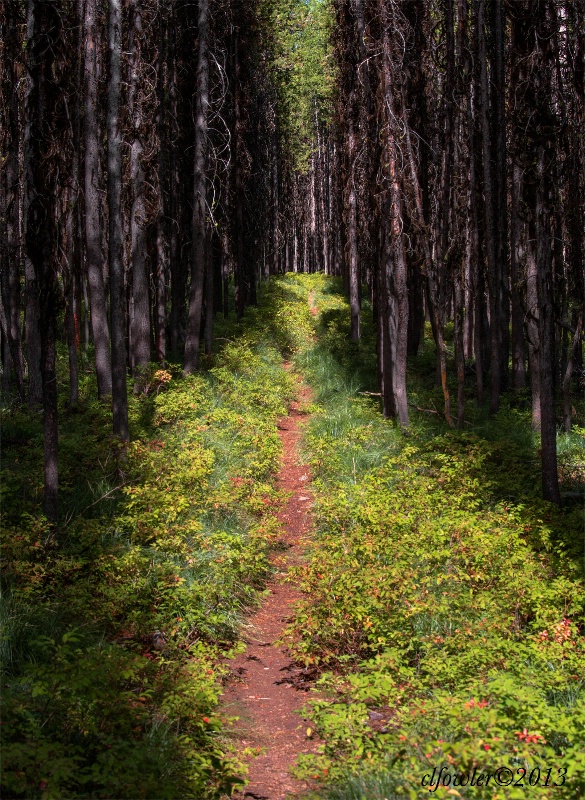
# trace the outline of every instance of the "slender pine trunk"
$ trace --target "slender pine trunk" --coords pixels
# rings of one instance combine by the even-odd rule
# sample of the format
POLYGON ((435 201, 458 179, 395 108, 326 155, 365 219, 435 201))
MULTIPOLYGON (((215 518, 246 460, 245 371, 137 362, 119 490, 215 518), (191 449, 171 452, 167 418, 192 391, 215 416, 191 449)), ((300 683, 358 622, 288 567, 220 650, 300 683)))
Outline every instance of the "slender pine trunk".
POLYGON ((185 348, 184 371, 188 373, 195 371, 198 365, 200 346, 201 322, 205 272, 207 228, 206 219, 206 184, 208 107, 209 103, 209 64, 208 43, 209 9, 208 0, 199 0, 198 13, 198 46, 197 91, 195 120, 194 169, 193 234, 193 243, 188 321, 185 348))
POLYGON ((123 234, 121 200, 122 182, 122 165, 121 150, 122 140, 119 115, 121 75, 122 21, 121 0, 109 0, 108 46, 109 50, 109 70, 107 124, 108 146, 108 190, 109 236, 108 244, 112 350, 112 375, 113 431, 123 441, 129 440, 127 390, 126 314, 123 251, 123 234))
POLYGON ((98 0, 85 0, 84 49, 84 132, 85 154, 84 174, 85 202, 85 246, 92 333, 94 346, 98 388, 98 396, 101 398, 112 394, 112 384, 109 333, 105 288, 103 275, 100 206, 100 157, 99 144, 100 130, 98 110, 98 93, 100 46, 98 26, 98 0))

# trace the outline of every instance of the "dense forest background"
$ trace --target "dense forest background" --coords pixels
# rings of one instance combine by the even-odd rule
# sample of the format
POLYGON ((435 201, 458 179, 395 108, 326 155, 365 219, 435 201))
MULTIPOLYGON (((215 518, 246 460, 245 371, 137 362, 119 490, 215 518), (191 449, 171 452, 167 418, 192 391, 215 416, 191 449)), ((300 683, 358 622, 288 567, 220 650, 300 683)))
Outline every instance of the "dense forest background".
POLYGON ((515 391, 531 401, 533 428, 540 430, 544 497, 560 503, 555 446, 558 420, 569 430, 575 414, 571 393, 581 383, 584 286, 584 9, 579 1, 438 0, 434 2, 270 2, 19 2, 8 0, 2 6, 2 390, 45 410, 45 512, 57 520, 57 400, 55 370, 57 342, 68 342, 71 405, 77 402, 80 364, 94 363, 100 397, 112 397, 114 433, 128 440, 127 371, 139 393, 151 364, 182 359, 186 374, 197 369, 203 352, 211 352, 214 315, 255 304, 258 282, 283 271, 318 271, 343 276, 351 307, 351 339, 360 339, 360 296, 370 294, 378 327, 379 382, 385 414, 409 428, 405 364, 419 349, 425 318, 431 322, 447 423, 464 426, 465 384, 474 384, 478 404, 496 413, 503 392, 515 391), (452 402, 445 331, 452 324, 456 399, 452 402))

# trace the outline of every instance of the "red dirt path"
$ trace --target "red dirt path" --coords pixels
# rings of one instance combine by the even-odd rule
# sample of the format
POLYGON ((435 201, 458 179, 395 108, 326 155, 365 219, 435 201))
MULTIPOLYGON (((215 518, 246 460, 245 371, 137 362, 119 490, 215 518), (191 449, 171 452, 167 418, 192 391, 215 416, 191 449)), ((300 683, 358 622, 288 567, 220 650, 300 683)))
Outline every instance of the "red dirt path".
POLYGON ((310 528, 312 497, 310 490, 310 476, 306 466, 298 463, 298 445, 301 434, 300 426, 306 417, 298 408, 309 396, 308 389, 301 389, 300 401, 292 404, 288 416, 279 421, 278 428, 283 447, 283 464, 278 475, 278 487, 292 494, 279 515, 283 528, 281 540, 284 549, 272 558, 276 571, 268 586, 269 594, 258 611, 251 616, 244 637, 248 649, 230 664, 235 677, 224 693, 224 707, 227 713, 239 717, 233 733, 238 737, 240 752, 249 747, 262 749, 262 753, 249 762, 249 784, 234 798, 254 800, 280 800, 302 796, 309 788, 307 784, 293 778, 289 772, 298 754, 314 751, 316 742, 306 737, 308 723, 295 712, 305 704, 308 694, 303 690, 304 672, 293 664, 285 648, 273 643, 280 638, 297 602, 303 594, 284 581, 289 566, 299 563, 310 528))

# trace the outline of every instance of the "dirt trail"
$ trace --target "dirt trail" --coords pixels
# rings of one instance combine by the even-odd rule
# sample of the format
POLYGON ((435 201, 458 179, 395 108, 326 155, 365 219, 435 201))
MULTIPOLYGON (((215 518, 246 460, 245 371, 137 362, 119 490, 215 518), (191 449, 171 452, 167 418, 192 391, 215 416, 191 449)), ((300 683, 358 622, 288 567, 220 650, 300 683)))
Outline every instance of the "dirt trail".
POLYGON ((244 637, 248 649, 230 664, 234 677, 224 695, 224 707, 227 712, 240 718, 236 725, 236 734, 240 741, 240 748, 262 748, 262 754, 249 761, 249 785, 234 797, 254 800, 283 800, 300 796, 310 788, 306 784, 293 778, 289 771, 299 753, 312 752, 317 744, 306 737, 307 722, 294 712, 303 706, 307 699, 307 677, 302 669, 295 667, 285 649, 274 644, 281 635, 292 613, 293 606, 302 597, 301 592, 284 582, 289 567, 299 563, 310 527, 312 498, 310 490, 310 476, 306 466, 298 463, 298 446, 304 414, 298 409, 309 397, 308 389, 301 389, 299 402, 293 402, 288 416, 279 421, 278 428, 283 447, 283 464, 278 476, 278 487, 292 494, 279 515, 283 528, 282 540, 283 550, 272 558, 276 571, 268 586, 269 594, 258 611, 251 616, 244 637))

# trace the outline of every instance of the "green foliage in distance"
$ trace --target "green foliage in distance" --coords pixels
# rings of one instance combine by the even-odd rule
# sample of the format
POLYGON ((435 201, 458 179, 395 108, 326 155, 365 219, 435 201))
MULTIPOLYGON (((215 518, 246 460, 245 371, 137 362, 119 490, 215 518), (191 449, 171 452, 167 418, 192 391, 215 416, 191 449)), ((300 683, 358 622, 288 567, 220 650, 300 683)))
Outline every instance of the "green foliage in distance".
POLYGON ((229 794, 245 770, 232 755, 218 706, 226 656, 236 647, 243 610, 257 601, 269 571, 268 554, 280 534, 276 514, 281 500, 272 480, 281 458, 276 423, 295 393, 294 379, 282 368, 282 354, 289 356, 305 345, 314 327, 305 301, 300 303, 296 281, 274 281, 242 323, 221 320, 217 332, 220 349, 207 372, 184 377, 178 367, 145 369, 142 397, 130 397, 132 444, 123 448, 111 434, 110 409, 96 400, 94 375, 84 378, 79 408, 67 408, 66 353, 60 353, 60 475, 62 483, 62 523, 53 530, 41 515, 42 420, 23 408, 4 409, 2 576, 0 653, 2 657, 2 798, 211 798, 229 794), (158 629, 167 641, 162 650, 156 649, 153 635, 158 629))
MULTIPOLYGON (((300 773, 323 782, 325 796, 342 800, 429 797, 420 780, 436 766, 469 773, 475 767, 489 773, 501 766, 541 770, 540 798, 585 797, 585 606, 582 505, 560 510, 538 499, 538 465, 527 414, 507 406, 492 424, 479 415, 465 434, 448 431, 436 417, 413 412, 412 434, 406 439, 380 415, 377 402, 361 392, 375 388, 375 356, 365 314, 366 340, 357 346, 348 342, 348 307, 331 280, 311 275, 307 284, 321 313, 316 343, 296 359, 314 389, 317 403, 306 431, 305 452, 313 471, 316 494, 316 533, 311 560, 293 576, 308 594, 288 632, 295 656, 322 675, 319 686, 323 698, 309 705, 310 726, 322 738, 317 754, 300 757, 300 773), (549 766, 560 784, 558 768, 566 769, 564 785, 542 785, 549 766)), ((503 798, 525 797, 527 788, 493 786, 437 789, 436 797, 503 798)), ((409 365, 409 380, 419 404, 431 409, 434 388, 416 376, 430 349, 428 343, 422 359, 409 365)), ((577 430, 572 448, 567 447, 565 485, 570 485, 583 465, 583 440, 577 430)))
POLYGON ((315 144, 317 125, 326 123, 329 118, 336 77, 331 41, 331 32, 333 24, 333 10, 330 0, 263 0, 262 12, 272 52, 271 71, 278 91, 278 119, 283 150, 289 157, 292 168, 301 172, 305 171, 315 144))

